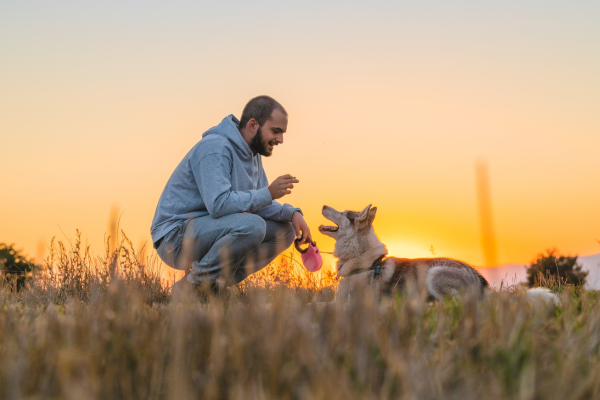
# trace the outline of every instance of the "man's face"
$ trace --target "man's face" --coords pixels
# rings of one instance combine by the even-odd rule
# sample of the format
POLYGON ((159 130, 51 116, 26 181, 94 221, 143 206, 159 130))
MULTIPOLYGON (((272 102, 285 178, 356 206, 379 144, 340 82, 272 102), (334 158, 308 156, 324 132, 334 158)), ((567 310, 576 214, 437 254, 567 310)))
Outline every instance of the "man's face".
POLYGON ((283 133, 285 133, 287 129, 288 117, 276 108, 272 113, 270 118, 260 127, 258 128, 257 132, 250 142, 250 146, 252 150, 261 155, 267 157, 271 156, 273 151, 274 146, 283 143, 283 133))

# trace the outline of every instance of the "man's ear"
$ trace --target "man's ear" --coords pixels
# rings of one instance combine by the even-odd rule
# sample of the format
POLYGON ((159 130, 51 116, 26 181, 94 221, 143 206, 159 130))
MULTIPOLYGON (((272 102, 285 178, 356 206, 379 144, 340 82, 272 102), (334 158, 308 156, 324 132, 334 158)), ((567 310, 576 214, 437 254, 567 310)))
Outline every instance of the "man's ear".
POLYGON ((361 222, 366 220, 369 214, 369 211, 371 207, 371 204, 364 209, 360 212, 357 219, 361 222))
POLYGON ((252 118, 248 121, 247 126, 248 130, 254 134, 257 132, 260 125, 256 119, 252 118))
POLYGON ((377 209, 377 207, 373 207, 369 210, 368 217, 370 226, 371 225, 372 225, 376 215, 377 209))

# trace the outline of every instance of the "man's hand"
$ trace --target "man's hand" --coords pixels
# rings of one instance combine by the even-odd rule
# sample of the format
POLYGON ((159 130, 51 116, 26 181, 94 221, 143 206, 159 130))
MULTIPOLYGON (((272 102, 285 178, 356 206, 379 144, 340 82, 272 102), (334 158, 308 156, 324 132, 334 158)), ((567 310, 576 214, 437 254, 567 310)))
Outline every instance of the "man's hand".
POLYGON ((296 235, 296 239, 302 239, 299 241, 299 245, 306 243, 310 238, 312 241, 310 234, 310 230, 301 213, 297 211, 293 213, 292 222, 296 235))
POLYGON ((294 186, 293 184, 300 182, 296 178, 288 174, 279 177, 270 184, 268 188, 273 200, 279 199, 285 195, 290 194, 291 190, 294 186))

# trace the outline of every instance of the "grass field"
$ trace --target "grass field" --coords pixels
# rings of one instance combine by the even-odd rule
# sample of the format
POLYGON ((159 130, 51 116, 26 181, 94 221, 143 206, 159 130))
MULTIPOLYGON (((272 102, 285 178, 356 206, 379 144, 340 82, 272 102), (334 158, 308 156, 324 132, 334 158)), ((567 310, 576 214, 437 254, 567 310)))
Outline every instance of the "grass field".
POLYGON ((316 307, 308 304, 323 285, 334 283, 334 276, 324 275, 310 281, 292 270, 287 260, 259 274, 246 284, 203 302, 192 296, 170 301, 169 283, 162 280, 156 258, 143 258, 125 240, 117 250, 95 258, 77 242, 67 248, 56 242, 44 270, 36 272, 25 289, 15 294, 7 284, 0 291, 0 399, 226 399, 600 399, 600 294, 567 287, 560 288, 561 306, 532 305, 516 290, 498 292, 481 302, 469 297, 430 304, 418 293, 377 302, 369 292, 360 301, 316 307))

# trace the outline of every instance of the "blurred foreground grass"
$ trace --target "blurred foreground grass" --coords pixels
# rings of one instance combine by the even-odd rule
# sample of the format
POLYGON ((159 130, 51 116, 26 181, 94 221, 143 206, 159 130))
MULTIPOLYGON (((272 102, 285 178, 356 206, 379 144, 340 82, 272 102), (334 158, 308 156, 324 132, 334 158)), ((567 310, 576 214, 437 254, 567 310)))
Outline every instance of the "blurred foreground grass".
MULTIPOLYGON (((59 243, 54 245, 45 270, 36 272, 25 289, 15 293, 7 284, 0 289, 0 398, 5 399, 223 399, 600 399, 600 297, 597 292, 562 288, 560 306, 530 305, 521 293, 498 292, 481 302, 471 298, 430 303, 418 295, 376 301, 369 292, 361 300, 343 304, 309 305, 321 285, 330 283, 331 275, 313 283, 267 270, 247 283, 205 303, 192 296, 170 301, 169 283, 162 280, 156 259, 142 257, 125 238, 120 247, 102 257, 94 257, 77 241, 68 249, 59 243)), ((290 267, 282 261, 281 271, 290 267)))

